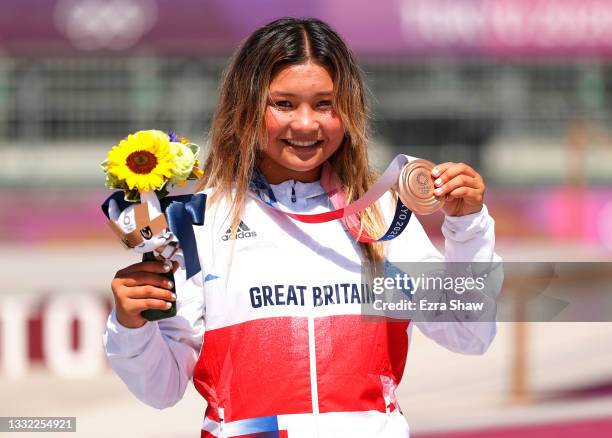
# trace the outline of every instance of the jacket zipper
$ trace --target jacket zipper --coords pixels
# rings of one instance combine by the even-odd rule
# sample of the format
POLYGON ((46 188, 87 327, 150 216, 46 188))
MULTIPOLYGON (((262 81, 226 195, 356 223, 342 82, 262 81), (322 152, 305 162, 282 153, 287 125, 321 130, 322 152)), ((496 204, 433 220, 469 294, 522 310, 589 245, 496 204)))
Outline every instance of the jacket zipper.
POLYGON ((295 188, 295 184, 294 182, 291 188, 291 202, 294 203, 295 203, 297 199, 296 198, 295 188))
POLYGON ((312 402, 312 409, 314 421, 314 437, 319 437, 318 422, 319 409, 318 396, 317 371, 316 364, 315 332, 313 310, 314 312, 314 302, 310 302, 310 311, 308 317, 308 331, 309 353, 310 375, 311 394, 312 402))

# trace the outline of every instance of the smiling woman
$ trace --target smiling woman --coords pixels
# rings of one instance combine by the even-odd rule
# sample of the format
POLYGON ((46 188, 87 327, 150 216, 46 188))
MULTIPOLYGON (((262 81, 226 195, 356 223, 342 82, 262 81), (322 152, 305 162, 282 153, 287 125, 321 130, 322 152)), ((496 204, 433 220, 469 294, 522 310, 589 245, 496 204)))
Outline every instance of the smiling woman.
POLYGON ((168 295, 160 262, 142 262, 120 270, 112 282, 116 305, 108 320, 104 343, 110 363, 135 395, 149 405, 165 409, 180 400, 190 379, 207 404, 200 437, 408 437, 408 426, 397 402, 396 389, 402 378, 413 324, 429 337, 452 351, 474 354, 485 352, 496 333, 493 320, 474 327, 460 322, 439 324, 397 319, 362 319, 362 306, 373 303, 371 287, 362 279, 362 267, 393 261, 494 261, 494 223, 481 201, 484 185, 474 170, 463 164, 446 163, 435 168, 436 186, 450 195, 464 188, 470 211, 461 217, 446 217, 443 227, 447 254, 442 256, 428 238, 416 217, 389 191, 375 203, 351 216, 353 222, 335 220, 319 223, 291 219, 319 214, 335 219, 344 206, 362 197, 378 177, 368 164, 367 109, 361 72, 350 50, 334 30, 320 20, 287 18, 274 21, 255 31, 238 49, 225 73, 210 135, 210 149, 199 190, 207 197, 204 225, 193 229, 203 272, 187 279, 184 260, 178 256, 175 277, 177 316, 154 322, 135 320, 142 305, 155 304, 168 295), (362 235, 381 236, 393 217, 403 223, 393 240, 359 240, 362 235), (119 321, 136 321, 128 327, 119 321))
MULTIPOLYGON (((350 49, 336 32, 326 24, 316 19, 299 20, 289 18, 277 20, 255 31, 236 52, 222 80, 218 105, 211 127, 211 151, 204 165, 205 176, 197 190, 207 187, 215 187, 212 202, 221 196, 230 202, 231 228, 236 232, 240 220, 239 216, 255 170, 261 171, 271 184, 286 181, 313 182, 319 179, 323 163, 328 162, 343 187, 347 204, 353 202, 366 192, 378 176, 368 164, 368 111, 361 71, 350 49), (321 142, 309 147, 311 141, 321 142)), ((364 234, 381 235, 385 229, 382 213, 376 204, 357 213, 364 234)), ((379 242, 360 246, 370 260, 383 260, 383 247, 379 242)))

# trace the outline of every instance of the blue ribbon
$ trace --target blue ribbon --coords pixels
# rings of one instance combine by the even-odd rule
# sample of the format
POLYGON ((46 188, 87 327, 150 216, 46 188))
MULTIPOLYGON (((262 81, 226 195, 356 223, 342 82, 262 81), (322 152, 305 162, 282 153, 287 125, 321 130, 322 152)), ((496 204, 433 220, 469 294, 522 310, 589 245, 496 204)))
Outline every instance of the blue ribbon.
POLYGON ((401 201, 398 196, 396 204, 396 208, 393 219, 388 229, 383 236, 378 239, 378 241, 385 241, 393 239, 397 237, 404 231, 407 226, 412 215, 412 211, 407 208, 401 201))
MULTIPOLYGON (((204 220, 207 195, 200 193, 197 194, 191 194, 165 197, 160 200, 160 204, 162 211, 165 215, 170 229, 177 238, 183 251, 185 262, 187 279, 201 271, 197 249, 195 234, 193 229, 193 225, 203 226, 204 220)), ((104 214, 110 220, 108 210, 111 199, 115 201, 121 212, 133 204, 132 202, 125 201, 123 191, 115 192, 105 200, 101 207, 104 214)))
POLYGON ((255 167, 250 183, 250 188, 253 192, 257 194, 260 199, 268 205, 272 207, 276 208, 277 201, 273 191, 262 172, 256 167, 255 167))

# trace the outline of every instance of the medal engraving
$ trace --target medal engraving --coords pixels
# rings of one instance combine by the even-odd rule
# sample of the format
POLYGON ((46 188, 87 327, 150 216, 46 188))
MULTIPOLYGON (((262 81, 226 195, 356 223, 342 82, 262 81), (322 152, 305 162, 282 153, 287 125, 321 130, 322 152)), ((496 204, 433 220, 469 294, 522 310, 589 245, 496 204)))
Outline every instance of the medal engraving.
POLYGON ((414 212, 422 215, 431 214, 443 206, 444 200, 437 199, 434 195, 434 186, 431 174, 434 164, 426 160, 414 160, 405 166, 401 172, 398 181, 398 192, 400 199, 404 205, 414 212))

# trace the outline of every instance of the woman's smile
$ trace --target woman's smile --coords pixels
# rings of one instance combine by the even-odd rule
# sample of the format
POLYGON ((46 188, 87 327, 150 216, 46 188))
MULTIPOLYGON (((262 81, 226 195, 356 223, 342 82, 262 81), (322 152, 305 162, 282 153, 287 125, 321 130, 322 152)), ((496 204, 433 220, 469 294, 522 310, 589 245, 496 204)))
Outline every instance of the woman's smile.
POLYGON ((301 140, 303 141, 288 139, 282 139, 283 142, 290 146, 301 147, 299 148, 307 147, 318 146, 322 144, 324 140, 301 140))

